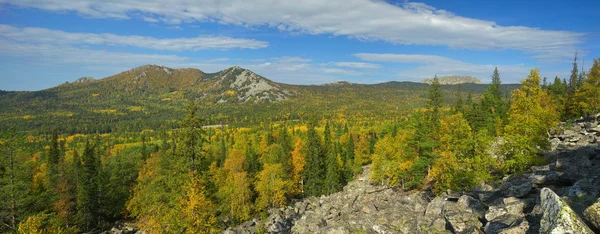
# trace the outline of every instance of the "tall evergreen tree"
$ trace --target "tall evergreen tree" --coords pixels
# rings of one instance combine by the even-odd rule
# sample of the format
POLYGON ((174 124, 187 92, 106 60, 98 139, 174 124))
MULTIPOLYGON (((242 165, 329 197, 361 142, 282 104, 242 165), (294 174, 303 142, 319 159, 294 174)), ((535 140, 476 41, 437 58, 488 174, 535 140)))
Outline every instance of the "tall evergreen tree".
POLYGON ((432 134, 432 139, 437 139, 437 134, 439 130, 441 117, 440 110, 443 100, 439 79, 435 75, 433 81, 429 87, 428 96, 428 100, 427 104, 428 110, 428 118, 429 126, 431 129, 430 133, 432 134))
POLYGON ((203 159, 204 159, 201 155, 201 148, 204 141, 204 136, 205 132, 202 128, 203 120, 199 115, 199 110, 197 105, 194 101, 190 101, 188 105, 187 112, 185 119, 181 123, 180 137, 179 142, 182 146, 176 146, 179 151, 179 155, 188 159, 189 160, 191 169, 199 169, 204 172, 208 167, 208 162, 198 162, 203 159), (196 168, 198 164, 201 168, 196 168))
POLYGON ((337 154, 332 146, 330 126, 328 122, 325 127, 324 136, 324 145, 323 150, 325 158, 325 170, 324 189, 324 193, 330 194, 339 191, 342 183, 340 173, 340 167, 337 160, 337 154))
POLYGON ((501 90, 501 81, 499 73, 496 67, 492 76, 492 82, 483 93, 483 97, 480 105, 482 117, 482 127, 486 129, 488 133, 495 133, 495 126, 497 121, 501 121, 507 118, 505 108, 505 104, 503 100, 503 94, 501 90))
POLYGON ((94 146, 90 145, 89 140, 85 144, 84 152, 82 156, 82 164, 79 171, 79 176, 77 188, 77 218, 80 228, 85 231, 90 231, 96 229, 98 222, 98 192, 99 194, 98 185, 98 159, 96 155, 96 151, 94 146))
POLYGON ((304 186, 305 196, 317 196, 323 194, 323 185, 325 174, 324 163, 320 138, 317 133, 315 129, 315 125, 311 122, 308 127, 306 150, 306 162, 305 166, 304 175, 305 181, 304 186))
POLYGON ((577 52, 573 62, 573 67, 571 73, 567 86, 565 98, 562 109, 562 120, 566 120, 576 118, 579 113, 578 112, 576 105, 575 97, 575 93, 578 88, 578 81, 579 75, 577 61, 577 52))
MULTIPOLYGON (((457 99, 455 104, 453 108, 454 113, 464 113, 464 105, 462 95, 461 87, 459 86, 456 93, 456 99, 457 99)), ((394 136, 395 138, 395 135, 394 136)))

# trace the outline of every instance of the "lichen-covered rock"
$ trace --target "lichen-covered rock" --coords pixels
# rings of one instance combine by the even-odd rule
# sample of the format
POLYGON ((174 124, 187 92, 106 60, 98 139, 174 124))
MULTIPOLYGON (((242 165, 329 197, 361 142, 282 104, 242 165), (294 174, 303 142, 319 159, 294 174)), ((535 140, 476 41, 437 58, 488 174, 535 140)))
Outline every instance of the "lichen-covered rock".
POLYGON ((585 218, 591 223, 598 229, 600 229, 600 198, 598 201, 591 206, 586 209, 585 208, 584 214, 585 218))
POLYGON ((565 233, 592 234, 593 232, 575 213, 564 201, 562 201, 558 195, 548 188, 543 188, 540 195, 541 199, 541 207, 543 210, 543 214, 540 226, 540 233, 565 233))
POLYGON ((502 193, 505 197, 523 197, 529 194, 532 188, 532 183, 528 177, 523 175, 516 175, 509 177, 503 184, 500 189, 502 193))
POLYGON ((527 220, 526 220, 521 216, 514 215, 510 214, 504 214, 504 215, 497 217, 493 220, 488 222, 485 227, 485 233, 488 234, 511 233, 526 233, 529 228, 529 224, 527 220))
POLYGON ((496 205, 490 206, 485 216, 486 220, 491 221, 503 215, 508 214, 515 216, 524 216, 523 211, 526 205, 525 201, 512 197, 507 198, 502 198, 495 201, 496 205))

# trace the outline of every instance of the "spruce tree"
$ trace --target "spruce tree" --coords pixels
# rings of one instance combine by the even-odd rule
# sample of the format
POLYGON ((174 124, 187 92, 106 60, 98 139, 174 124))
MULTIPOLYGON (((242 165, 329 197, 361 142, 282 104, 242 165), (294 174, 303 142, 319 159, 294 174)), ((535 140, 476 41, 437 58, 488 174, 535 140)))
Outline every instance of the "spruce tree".
POLYGON ((578 81, 579 75, 577 61, 577 52, 573 62, 573 67, 571 71, 571 75, 568 82, 566 90, 565 100, 563 104, 562 111, 562 120, 567 120, 571 119, 576 118, 579 113, 578 112, 575 101, 575 93, 578 88, 578 81))
MULTIPOLYGON (((464 113, 464 103, 463 103, 461 87, 459 86, 456 93, 456 99, 457 99, 455 104, 453 108, 454 113, 464 113)), ((393 136, 395 137, 395 133, 393 136)), ((395 128, 395 125, 394 126, 395 128)))
POLYGON ((325 173, 324 166, 324 158, 322 152, 322 148, 320 138, 316 132, 314 124, 310 123, 308 127, 306 150, 306 164, 304 172, 304 176, 305 180, 304 186, 305 196, 317 196, 323 194, 323 182, 325 173))
POLYGON ((339 191, 342 183, 340 173, 340 167, 337 161, 337 155, 335 151, 332 147, 331 135, 330 126, 328 122, 325 127, 324 136, 324 148, 323 146, 324 155, 326 158, 326 174, 324 182, 324 193, 329 194, 339 191))
POLYGON ((498 119, 502 120, 507 118, 505 108, 505 104, 503 101, 503 94, 501 90, 501 82, 499 73, 496 67, 492 76, 492 81, 485 91, 484 91, 480 106, 481 109, 479 114, 481 115, 481 127, 485 128, 489 133, 494 133, 495 124, 498 119))
POLYGON ((428 96, 428 100, 427 104, 428 112, 428 118, 429 126, 431 130, 432 138, 437 140, 437 134, 439 130, 441 117, 440 110, 443 100, 439 79, 435 75, 433 81, 429 87, 428 96))
POLYGON ((82 158, 82 164, 79 168, 78 172, 79 176, 77 188, 77 214, 76 214, 79 226, 84 231, 92 231, 97 227, 98 221, 98 192, 99 194, 98 185, 98 160, 95 152, 95 146, 90 145, 89 140, 86 142, 84 152, 82 158))
POLYGON ((177 150, 179 150, 179 155, 188 159, 191 169, 199 169, 204 172, 208 167, 208 162, 200 162, 201 159, 203 159, 200 154, 201 154, 201 147, 204 140, 203 136, 205 133, 202 128, 203 120, 199 115, 199 110, 197 105, 194 101, 190 101, 188 105, 187 112, 185 119, 182 121, 181 126, 180 135, 178 141, 182 146, 177 146, 177 150), (196 168, 199 164, 200 168, 196 168))

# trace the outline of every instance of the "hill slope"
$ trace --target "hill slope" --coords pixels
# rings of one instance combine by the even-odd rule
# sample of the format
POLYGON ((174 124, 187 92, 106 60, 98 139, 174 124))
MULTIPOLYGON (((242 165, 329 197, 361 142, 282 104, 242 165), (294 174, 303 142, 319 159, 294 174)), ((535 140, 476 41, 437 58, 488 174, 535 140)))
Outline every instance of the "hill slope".
MULTIPOLYGON (((183 114, 189 100, 198 100, 208 124, 219 124, 242 125, 265 121, 294 120, 316 117, 320 118, 336 116, 345 118, 351 121, 365 121, 376 117, 380 118, 395 119, 412 109, 424 106, 428 85, 414 82, 389 82, 370 85, 339 82, 334 85, 291 85, 274 82, 251 71, 240 67, 232 67, 216 73, 205 73, 200 70, 191 68, 177 69, 154 65, 145 65, 105 78, 96 80, 87 78, 48 89, 34 92, 0 92, 0 130, 13 126, 20 130, 33 130, 46 132, 54 128, 66 133, 89 132, 138 131, 148 127, 154 129, 175 127, 183 114)), ((457 85, 442 85, 446 103, 453 103, 456 96, 457 85)), ((460 86, 464 93, 471 91, 475 97, 484 90, 487 85, 479 84, 464 84, 460 86)), ((512 90, 519 85, 503 85, 503 90, 512 90)))

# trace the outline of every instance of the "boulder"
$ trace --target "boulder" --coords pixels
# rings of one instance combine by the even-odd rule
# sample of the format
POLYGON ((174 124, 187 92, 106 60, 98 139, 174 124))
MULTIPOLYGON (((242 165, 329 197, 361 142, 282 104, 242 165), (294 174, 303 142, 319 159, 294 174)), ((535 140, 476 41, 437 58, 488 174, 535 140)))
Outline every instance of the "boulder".
POLYGON ((555 171, 551 171, 547 170, 549 171, 535 171, 532 173, 527 175, 532 183, 534 187, 538 187, 555 183, 559 180, 559 173, 555 171))
POLYGON ((518 216, 510 214, 505 214, 498 217, 493 220, 488 222, 485 227, 485 233, 488 234, 511 233, 515 234, 520 233, 524 234, 528 231, 529 227, 528 221, 521 216, 518 216))
POLYGON ((526 205, 527 204, 523 201, 513 197, 503 198, 495 202, 498 205, 490 206, 486 214, 485 215, 485 219, 489 221, 495 220, 497 218, 508 214, 513 216, 522 217, 524 216, 523 212, 526 205))
POLYGON ((479 220, 476 214, 471 213, 467 212, 446 212, 445 217, 453 232, 456 233, 472 233, 480 228, 482 224, 479 220))
POLYGON ((523 197, 529 194, 532 188, 532 183, 528 177, 524 175, 512 175, 501 185, 500 190, 505 197, 523 197))
POLYGON ((464 211, 472 213, 476 215, 477 215, 477 217, 481 219, 485 216, 486 210, 486 209, 483 204, 474 198, 465 194, 458 199, 457 203, 460 207, 460 208, 466 210, 464 211))
POLYGON ((593 232, 575 213, 567 204, 566 202, 562 201, 558 195, 548 188, 543 188, 540 195, 541 199, 541 207, 543 211, 543 215, 540 224, 540 233, 569 233, 592 234, 593 232))
POLYGON ((591 162, 590 162, 589 158, 595 154, 593 149, 586 147, 582 147, 570 152, 563 152, 559 154, 556 163, 556 170, 562 173, 561 179, 574 182, 586 176, 590 173, 591 162))
POLYGON ((598 201, 591 206, 584 210, 584 217, 592 224, 598 229, 600 229, 600 198, 598 201))

